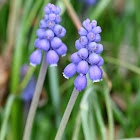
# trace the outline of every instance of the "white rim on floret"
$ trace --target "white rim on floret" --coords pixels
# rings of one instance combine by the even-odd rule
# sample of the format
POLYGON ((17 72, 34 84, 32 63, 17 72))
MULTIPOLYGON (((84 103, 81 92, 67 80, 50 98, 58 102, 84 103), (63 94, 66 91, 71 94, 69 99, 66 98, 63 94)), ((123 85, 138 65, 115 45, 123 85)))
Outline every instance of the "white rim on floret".
POLYGON ((36 64, 30 63, 30 65, 33 65, 31 66, 36 67, 36 64))
POLYGON ((85 74, 80 73, 80 76, 83 76, 85 74))
POLYGON ((58 65, 56 64, 51 64, 50 67, 54 67, 58 65))
POLYGON ((62 57, 67 56, 65 55, 67 54, 63 54, 63 55, 60 56, 62 57))
POLYGON ((65 72, 62 73, 65 78, 68 79, 70 78, 68 77, 63 73, 65 72))
POLYGON ((93 83, 102 81, 102 79, 97 79, 99 80, 93 80, 93 83))

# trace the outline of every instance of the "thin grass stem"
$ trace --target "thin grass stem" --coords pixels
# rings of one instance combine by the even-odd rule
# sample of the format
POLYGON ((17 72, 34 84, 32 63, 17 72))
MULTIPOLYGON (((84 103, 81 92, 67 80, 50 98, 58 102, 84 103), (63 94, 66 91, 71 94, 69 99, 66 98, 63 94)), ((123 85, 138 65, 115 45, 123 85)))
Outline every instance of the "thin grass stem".
POLYGON ((95 92, 93 95, 94 100, 93 103, 93 105, 95 110, 95 114, 97 119, 97 122, 99 126, 101 134, 101 139, 103 140, 107 140, 106 129, 102 116, 99 104, 98 97, 95 92))
POLYGON ((5 110, 3 118, 4 118, 2 124, 0 134, 0 140, 4 140, 6 135, 7 125, 9 118, 12 106, 13 102, 15 98, 16 97, 12 94, 11 94, 8 99, 8 101, 7 101, 5 110))
POLYGON ((74 131, 73 130, 73 135, 72 140, 78 140, 78 136, 80 129, 81 124, 81 120, 80 111, 79 111, 76 118, 76 123, 74 131))
POLYGON ((108 56, 106 58, 105 56, 105 61, 109 63, 121 66, 129 70, 130 70, 135 73, 140 74, 140 68, 136 66, 121 60, 108 56))
POLYGON ((107 114, 109 123, 109 140, 114 140, 114 125, 113 116, 111 103, 111 99, 110 98, 108 89, 106 88, 104 93, 106 106, 107 110, 107 114))
POLYGON ((36 87, 33 98, 29 112, 27 119, 26 126, 25 124, 25 129, 23 137, 23 140, 30 140, 31 130, 32 132, 32 127, 35 115, 39 100, 41 92, 45 78, 47 70, 48 65, 46 59, 46 57, 47 53, 45 53, 43 61, 40 69, 39 76, 37 82, 36 87))
POLYGON ((72 111, 74 105, 78 96, 79 92, 79 91, 74 88, 74 89, 71 96, 65 111, 62 119, 58 130, 56 135, 55 140, 61 140, 63 133, 69 118, 72 111))

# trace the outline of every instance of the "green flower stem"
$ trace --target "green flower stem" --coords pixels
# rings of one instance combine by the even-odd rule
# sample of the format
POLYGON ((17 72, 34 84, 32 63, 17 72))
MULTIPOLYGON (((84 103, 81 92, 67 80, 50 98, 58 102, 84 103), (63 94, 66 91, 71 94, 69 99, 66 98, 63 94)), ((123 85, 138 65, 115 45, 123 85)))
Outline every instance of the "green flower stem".
POLYGON ((40 70, 39 76, 37 82, 36 87, 33 98, 29 112, 27 119, 27 121, 25 127, 24 135, 23 136, 23 140, 30 140, 31 130, 32 132, 32 127, 35 115, 39 100, 41 92, 45 78, 47 70, 48 65, 46 59, 46 57, 47 53, 45 53, 44 57, 40 70))
POLYGON ((0 140, 4 140, 6 135, 7 129, 7 125, 9 118, 12 106, 13 102, 15 98, 16 97, 12 94, 11 94, 8 99, 8 101, 7 101, 5 110, 3 118, 4 119, 2 123, 0 134, 0 140))
POLYGON ((98 124, 99 124, 101 135, 101 139, 103 140, 107 140, 106 129, 102 116, 99 104, 98 98, 96 92, 94 95, 93 93, 94 102, 93 100, 93 105, 95 110, 95 114, 97 119, 98 124))
POLYGON ((112 110, 111 99, 110 98, 108 89, 106 88, 104 93, 106 106, 107 110, 108 119, 109 123, 109 140, 114 140, 114 126, 113 115, 112 110))
POLYGON ((61 140, 62 136, 63 133, 69 118, 72 111, 74 105, 78 96, 79 92, 80 91, 77 91, 74 87, 74 89, 71 96, 65 111, 62 119, 58 130, 56 135, 55 140, 61 140))
POLYGON ((107 56, 106 58, 105 56, 105 61, 109 63, 110 63, 121 66, 127 69, 132 71, 133 72, 138 73, 136 74, 140 74, 140 68, 137 67, 133 65, 118 59, 111 57, 107 56))
POLYGON ((52 101, 53 105, 55 109, 56 119, 56 124, 57 128, 59 127, 59 123, 61 119, 60 112, 60 96, 59 89, 59 85, 58 81, 59 83, 58 68, 56 67, 49 67, 48 69, 49 75, 50 89, 52 101))

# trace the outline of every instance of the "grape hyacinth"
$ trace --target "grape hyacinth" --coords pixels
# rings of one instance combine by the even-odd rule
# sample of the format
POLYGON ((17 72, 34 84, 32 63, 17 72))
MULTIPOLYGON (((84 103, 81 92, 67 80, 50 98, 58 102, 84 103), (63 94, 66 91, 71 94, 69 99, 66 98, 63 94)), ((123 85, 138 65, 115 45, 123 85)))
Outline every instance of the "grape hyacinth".
POLYGON ((47 53, 47 55, 46 60, 49 65, 50 63, 50 66, 57 66, 57 64, 59 60, 59 55, 64 56, 65 56, 67 51, 67 46, 61 41, 63 40, 59 39, 64 37, 66 33, 66 29, 60 25, 59 24, 61 21, 62 20, 60 15, 58 14, 62 11, 61 10, 59 6, 56 6, 50 3, 48 3, 47 6, 44 7, 44 11, 45 13, 43 18, 40 22, 40 27, 37 31, 36 34, 38 38, 35 41, 35 47, 37 48, 31 55, 29 61, 30 59, 30 64, 33 66, 39 65, 41 63, 42 59, 42 51, 48 52, 47 53))
POLYGON ((57 64, 59 60, 59 55, 64 56, 65 56, 67 51, 67 46, 61 41, 63 40, 59 39, 64 37, 66 33, 66 29, 60 25, 59 24, 61 21, 62 20, 60 15, 59 14, 61 11, 60 7, 54 5, 50 3, 48 3, 47 6, 44 7, 44 11, 45 13, 43 18, 40 22, 40 27, 37 31, 36 34, 38 38, 35 41, 35 47, 37 48, 31 55, 29 59, 30 60, 30 64, 35 67, 41 63, 42 60, 42 63, 37 81, 33 97, 27 119, 25 127, 24 135, 23 136, 23 140, 30 140, 30 137, 34 119, 36 111, 41 93, 43 86, 45 78, 47 71, 48 64, 50 64, 50 66, 57 66, 57 64), (43 62, 42 59, 42 55, 43 55, 42 51, 46 52, 44 53, 43 62))
POLYGON ((92 20, 92 22, 90 22, 90 19, 86 19, 82 24, 83 26, 85 26, 80 28, 78 33, 79 33, 81 37, 75 42, 75 46, 78 51, 74 53, 71 56, 71 61, 73 62, 66 66, 65 70, 64 68, 63 76, 68 79, 72 77, 77 73, 75 72, 79 73, 79 74, 75 80, 74 84, 76 89, 79 91, 81 91, 85 89, 87 85, 87 79, 86 75, 89 71, 89 78, 94 82, 92 83, 101 81, 103 76, 103 72, 100 66, 102 66, 104 62, 103 58, 99 55, 103 50, 103 45, 99 43, 97 43, 101 41, 101 37, 100 34, 102 31, 102 30, 100 26, 97 26, 97 22, 96 20, 92 20))

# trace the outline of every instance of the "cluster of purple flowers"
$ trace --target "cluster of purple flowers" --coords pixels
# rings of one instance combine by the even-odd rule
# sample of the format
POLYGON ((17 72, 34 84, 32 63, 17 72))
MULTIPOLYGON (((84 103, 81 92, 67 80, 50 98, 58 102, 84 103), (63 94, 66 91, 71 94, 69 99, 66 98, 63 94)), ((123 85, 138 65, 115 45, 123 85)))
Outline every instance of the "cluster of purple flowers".
POLYGON ((62 20, 60 15, 59 14, 61 11, 60 7, 54 5, 50 3, 48 3, 47 6, 44 7, 44 10, 45 14, 43 18, 40 22, 40 27, 37 31, 36 34, 38 38, 35 41, 35 47, 37 48, 31 55, 29 60, 31 65, 35 66, 40 64, 42 59, 42 51, 48 52, 47 53, 47 55, 46 60, 49 65, 50 63, 50 66, 57 66, 57 64, 59 60, 59 55, 64 56, 65 56, 67 51, 67 46, 61 41, 63 40, 59 39, 64 37, 66 33, 66 29, 60 25, 59 24, 61 21, 62 20))
POLYGON ((103 45, 99 43, 96 43, 101 41, 101 37, 99 33, 103 32, 102 31, 100 26, 97 26, 97 22, 96 20, 92 20, 91 24, 90 21, 90 19, 86 19, 82 24, 84 27, 85 28, 81 27, 79 30, 79 33, 81 37, 77 40, 76 40, 75 44, 77 50, 79 50, 71 55, 71 61, 73 62, 66 66, 63 73, 64 77, 68 79, 68 78, 72 77, 77 73, 75 72, 79 73, 79 74, 75 80, 74 84, 77 90, 81 91, 86 88, 87 84, 87 79, 86 75, 88 72, 89 70, 89 78, 94 82, 98 82, 102 80, 103 72, 100 66, 102 66, 104 62, 103 58, 99 55, 103 50, 103 45))

